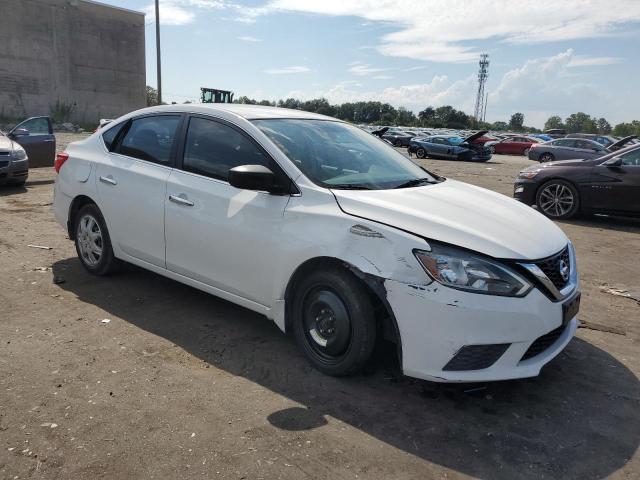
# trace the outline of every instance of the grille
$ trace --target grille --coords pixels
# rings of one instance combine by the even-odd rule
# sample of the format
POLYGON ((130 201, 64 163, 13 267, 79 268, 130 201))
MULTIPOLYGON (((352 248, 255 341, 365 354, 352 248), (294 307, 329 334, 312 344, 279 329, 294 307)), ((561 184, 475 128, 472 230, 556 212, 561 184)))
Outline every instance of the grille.
POLYGON ((569 274, 573 267, 570 263, 568 248, 565 248, 563 251, 536 264, 551 281, 558 290, 560 290, 565 287, 569 279, 564 280, 560 272, 561 269, 560 264, 562 260, 569 267, 569 274))
POLYGON ((511 344, 492 344, 490 345, 470 345, 462 347, 450 361, 445 366, 442 370, 449 371, 457 371, 478 370, 488 368, 496 362, 508 348, 511 344))
POLYGON ((563 332, 566 326, 564 325, 536 339, 525 353, 520 361, 535 357, 546 350, 554 344, 563 332))
POLYGON ((4 167, 8 166, 9 162, 8 160, 0 160, 0 168, 4 168, 4 167))

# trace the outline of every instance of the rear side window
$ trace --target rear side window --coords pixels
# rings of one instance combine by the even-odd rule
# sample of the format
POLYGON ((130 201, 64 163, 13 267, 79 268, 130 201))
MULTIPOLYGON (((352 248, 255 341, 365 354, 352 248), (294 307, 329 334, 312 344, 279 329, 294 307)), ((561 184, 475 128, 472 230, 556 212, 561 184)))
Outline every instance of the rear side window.
POLYGON ((194 117, 190 120, 185 144, 183 164, 183 170, 227 181, 229 169, 242 165, 261 165, 272 168, 271 160, 247 137, 231 127, 216 121, 194 117))
POLYGON ((114 126, 106 131, 102 136, 103 141, 106 147, 109 151, 113 151, 114 146, 115 148, 114 142, 118 134, 122 130, 123 124, 118 125, 114 126))
POLYGON ((171 161, 171 154, 175 139, 177 130, 181 117, 178 115, 164 115, 160 116, 152 116, 139 118, 132 121, 117 150, 120 154, 160 164, 168 165, 171 161))

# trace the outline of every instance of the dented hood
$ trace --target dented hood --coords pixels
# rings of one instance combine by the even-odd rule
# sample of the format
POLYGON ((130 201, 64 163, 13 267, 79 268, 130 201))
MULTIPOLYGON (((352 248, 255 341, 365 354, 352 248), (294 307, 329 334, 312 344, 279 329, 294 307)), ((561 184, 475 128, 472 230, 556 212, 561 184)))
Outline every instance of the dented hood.
POLYGON ((441 183, 412 188, 368 191, 356 190, 332 190, 342 210, 346 213, 389 225, 423 237, 470 249, 496 258, 533 260, 547 257, 560 251, 567 243, 567 237, 553 222, 531 208, 508 197, 485 189, 453 180, 447 180, 441 183))

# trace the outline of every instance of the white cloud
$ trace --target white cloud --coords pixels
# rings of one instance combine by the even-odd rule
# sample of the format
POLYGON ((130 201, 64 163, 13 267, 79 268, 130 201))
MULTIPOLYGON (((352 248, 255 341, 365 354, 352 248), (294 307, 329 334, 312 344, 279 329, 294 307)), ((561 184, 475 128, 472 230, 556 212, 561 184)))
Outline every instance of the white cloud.
POLYGON ((358 62, 351 62, 351 67, 347 70, 352 74, 360 76, 367 76, 372 74, 386 71, 388 69, 380 68, 375 68, 371 67, 367 64, 365 64, 358 62))
POLYGON ((334 0, 273 0, 257 11, 253 9, 252 16, 271 12, 288 11, 334 16, 354 16, 370 22, 385 22, 397 25, 397 31, 384 35, 378 48, 381 54, 444 62, 476 62, 479 51, 464 42, 491 39, 515 43, 536 43, 598 37, 617 33, 630 23, 640 21, 640 0, 547 0, 486 0, 482 1, 460 0, 363 0, 354 1, 334 0))
POLYGON ((592 57, 584 55, 575 55, 569 63, 567 67, 576 67, 599 66, 610 65, 619 63, 621 59, 617 57, 592 57))
POLYGON ((264 73, 271 74, 290 74, 305 73, 310 71, 309 67, 303 66, 291 66, 287 67, 266 69, 264 73))
POLYGON ((373 79, 380 80, 386 80, 394 78, 393 76, 385 74, 380 74, 382 75, 376 75, 372 77, 373 79))
MULTIPOLYGON (((194 21, 195 17, 195 14, 179 5, 172 2, 160 2, 160 21, 161 25, 176 26, 186 25, 194 21)), ((152 3, 152 5, 145 6, 143 10, 147 16, 147 21, 151 21, 155 22, 155 7, 152 3)))
POLYGON ((245 42, 255 43, 262 42, 262 39, 250 36, 241 36, 237 38, 245 42))

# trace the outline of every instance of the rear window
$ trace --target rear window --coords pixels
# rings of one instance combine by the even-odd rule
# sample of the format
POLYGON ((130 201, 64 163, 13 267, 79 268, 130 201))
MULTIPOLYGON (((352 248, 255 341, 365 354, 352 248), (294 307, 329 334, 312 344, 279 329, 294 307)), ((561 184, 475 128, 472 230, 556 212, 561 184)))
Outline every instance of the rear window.
POLYGON ((102 136, 103 141, 106 147, 111 152, 115 146, 114 142, 118 134, 122 128, 123 124, 118 124, 107 130, 102 136))

